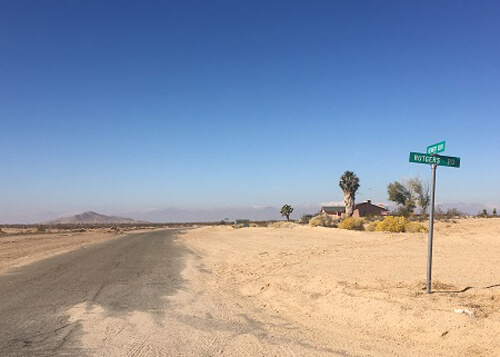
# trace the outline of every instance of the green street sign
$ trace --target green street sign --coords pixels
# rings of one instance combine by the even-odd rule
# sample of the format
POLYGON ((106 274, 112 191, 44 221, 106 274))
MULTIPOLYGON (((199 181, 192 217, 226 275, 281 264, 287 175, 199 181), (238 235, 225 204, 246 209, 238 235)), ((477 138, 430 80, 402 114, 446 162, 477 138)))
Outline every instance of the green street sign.
POLYGON ((431 172, 432 176, 431 185, 430 204, 429 227, 428 253, 427 258, 427 285, 426 289, 428 294, 431 294, 432 278, 432 260, 433 242, 434 220, 435 202, 436 180, 436 176, 437 166, 442 166, 460 168, 460 158, 438 155, 438 153, 445 150, 445 141, 441 142, 427 147, 427 153, 410 152, 409 162, 431 165, 431 172))
POLYGON ((439 155, 431 155, 423 153, 410 152, 409 162, 425 164, 434 164, 434 165, 451 167, 460 168, 460 158, 456 157, 452 157, 439 155))
POLYGON ((427 149, 427 154, 436 154, 445 150, 445 141, 443 141, 436 144, 428 146, 427 149))

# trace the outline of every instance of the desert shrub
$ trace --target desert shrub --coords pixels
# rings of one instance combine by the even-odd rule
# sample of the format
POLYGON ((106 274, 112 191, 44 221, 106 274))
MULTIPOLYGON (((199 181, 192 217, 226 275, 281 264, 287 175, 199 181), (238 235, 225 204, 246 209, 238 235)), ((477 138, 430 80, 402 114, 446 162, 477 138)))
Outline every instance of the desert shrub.
POLYGON ((337 226, 337 221, 332 218, 331 216, 325 214, 321 214, 314 217, 309 220, 309 225, 312 227, 323 227, 336 228, 337 226))
POLYGON ((283 221, 277 221, 279 222, 275 222, 269 223, 268 227, 273 228, 294 228, 298 226, 297 224, 293 222, 283 221))
POLYGON ((411 214, 411 210, 406 207, 399 207, 397 208, 390 213, 394 216, 400 216, 408 218, 411 214))
POLYGON ((380 222, 381 221, 373 221, 369 223, 365 226, 365 230, 368 231, 375 231, 377 226, 380 222))
POLYGON ((464 217, 465 215, 464 213, 455 208, 449 208, 446 213, 446 217, 451 219, 453 218, 460 217, 464 217))
POLYGON ((403 232, 405 231, 405 227, 408 223, 408 221, 405 217, 389 216, 382 221, 377 224, 376 231, 399 232, 403 232))
POLYGON ((338 225, 338 228, 352 230, 364 230, 364 225, 365 221, 364 220, 360 218, 349 217, 345 219, 338 225))
POLYGON ((487 218, 488 216, 488 214, 487 209, 484 209, 478 213, 477 216, 478 217, 483 218, 487 218))
POLYGON ((298 222, 298 223, 303 224, 308 224, 309 222, 313 217, 313 215, 309 214, 304 214, 298 222))
POLYGON ((436 219, 446 221, 451 219, 456 218, 464 217, 466 215, 464 213, 460 211, 456 208, 449 208, 445 213, 442 208, 438 206, 435 212, 434 216, 436 219))
POLYGON ((404 217, 388 216, 383 221, 379 222, 375 228, 375 231, 395 232, 398 233, 402 232, 417 233, 428 232, 427 228, 421 224, 417 222, 411 222, 404 217))
POLYGON ((414 233, 423 233, 428 232, 428 228, 427 228, 423 225, 417 222, 408 222, 408 223, 405 228, 405 232, 414 233))

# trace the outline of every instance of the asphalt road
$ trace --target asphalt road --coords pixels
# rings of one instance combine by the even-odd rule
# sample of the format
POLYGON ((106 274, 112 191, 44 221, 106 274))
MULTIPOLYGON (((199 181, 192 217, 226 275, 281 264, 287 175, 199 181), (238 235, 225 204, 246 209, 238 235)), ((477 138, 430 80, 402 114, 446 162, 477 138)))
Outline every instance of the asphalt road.
POLYGON ((184 262, 185 249, 173 242, 177 231, 168 230, 127 235, 101 244, 93 245, 22 267, 6 275, 0 276, 0 356, 72 356, 93 355, 92 351, 85 350, 79 341, 84 334, 81 324, 71 319, 67 311, 75 306, 83 304, 89 312, 96 305, 103 310, 108 318, 142 312, 161 320, 165 311, 165 297, 173 294, 184 284, 180 275, 184 262))

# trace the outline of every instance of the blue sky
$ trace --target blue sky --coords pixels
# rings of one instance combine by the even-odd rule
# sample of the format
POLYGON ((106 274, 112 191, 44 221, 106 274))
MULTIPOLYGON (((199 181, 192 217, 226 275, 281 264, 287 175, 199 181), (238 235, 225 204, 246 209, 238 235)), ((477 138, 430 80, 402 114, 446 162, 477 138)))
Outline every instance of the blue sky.
POLYGON ((474 210, 481 206, 500 207, 500 5, 495 1, 40 1, 18 0, 0 3, 0 196, 0 223, 33 222, 87 210, 158 220, 211 218, 218 215, 252 215, 256 209, 292 204, 299 211, 313 211, 322 203, 343 200, 337 181, 344 170, 352 170, 360 177, 361 187, 356 199, 387 203, 386 187, 389 182, 411 176, 430 177, 430 167, 407 162, 410 150, 424 152, 427 145, 446 140, 446 155, 462 157, 461 169, 438 168, 437 202, 474 210))

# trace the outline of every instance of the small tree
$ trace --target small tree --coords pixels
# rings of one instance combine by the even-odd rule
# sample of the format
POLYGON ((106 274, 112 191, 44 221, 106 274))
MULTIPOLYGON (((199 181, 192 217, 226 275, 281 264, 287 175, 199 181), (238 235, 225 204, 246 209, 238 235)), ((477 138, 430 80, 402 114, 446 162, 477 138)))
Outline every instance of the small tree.
POLYGON ((281 209, 281 215, 286 217, 287 221, 289 221, 289 218, 294 209, 293 208, 291 205, 285 204, 281 209))
POLYGON ((355 192, 360 188, 359 179, 352 171, 345 171, 341 177, 339 183, 339 185, 342 190, 344 194, 344 201, 346 214, 346 218, 352 216, 354 210, 355 202, 355 192))
POLYGON ((389 200, 406 208, 409 212, 413 212, 415 205, 412 199, 412 194, 411 190, 401 183, 397 181, 388 184, 387 188, 388 198, 389 200))
POLYGON ((497 212, 496 208, 493 208, 492 214, 495 218, 497 216, 497 212))
POLYGON ((487 209, 483 209, 482 211, 478 213, 478 217, 480 217, 487 218, 488 216, 488 214, 487 209))
POLYGON ((417 206, 421 209, 421 214, 425 214, 430 204, 430 191, 428 183, 422 183, 419 177, 410 178, 407 180, 397 181, 388 184, 387 189, 389 200, 401 205, 408 214, 412 213, 417 206))
POLYGON ((429 183, 423 184, 419 177, 413 178, 408 178, 407 185, 421 211, 421 214, 425 214, 430 204, 430 190, 429 183))

